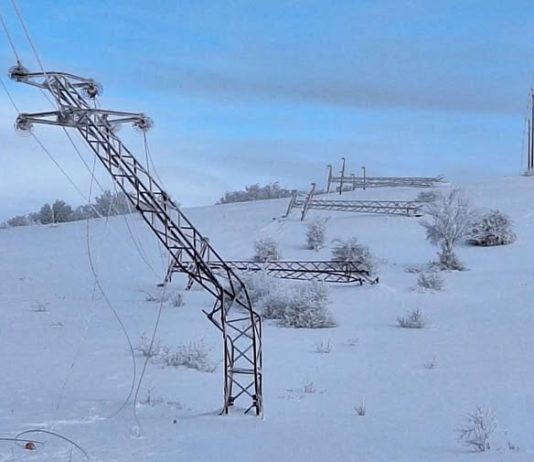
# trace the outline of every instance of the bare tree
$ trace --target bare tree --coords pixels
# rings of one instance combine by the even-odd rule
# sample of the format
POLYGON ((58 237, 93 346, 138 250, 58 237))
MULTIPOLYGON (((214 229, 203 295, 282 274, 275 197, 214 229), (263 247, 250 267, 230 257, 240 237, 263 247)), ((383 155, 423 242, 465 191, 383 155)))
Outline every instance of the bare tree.
POLYGON ((460 270, 464 269, 462 264, 458 259, 454 252, 454 248, 457 243, 467 235, 473 220, 473 210, 468 199, 462 191, 458 189, 453 189, 449 194, 443 195, 433 202, 430 202, 425 209, 425 213, 429 216, 429 220, 422 220, 421 225, 426 229, 426 238, 434 245, 439 246, 440 250, 438 253, 441 269, 460 270))

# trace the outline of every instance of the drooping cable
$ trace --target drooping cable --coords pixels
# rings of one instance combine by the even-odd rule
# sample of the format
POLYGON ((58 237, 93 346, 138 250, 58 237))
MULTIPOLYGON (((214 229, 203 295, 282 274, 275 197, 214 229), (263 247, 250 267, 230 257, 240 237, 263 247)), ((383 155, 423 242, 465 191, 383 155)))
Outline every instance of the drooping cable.
MULTIPOLYGON (((109 416, 109 419, 119 414, 126 406, 130 400, 134 391, 137 377, 137 368, 134 348, 132 342, 125 325, 118 313, 111 302, 100 282, 93 259, 90 242, 89 231, 89 225, 90 221, 88 217, 86 221, 86 243, 90 268, 94 278, 96 285, 106 304, 113 314, 119 324, 128 344, 132 361, 132 378, 129 391, 127 397, 116 411, 109 416)), ((94 174, 94 170, 96 166, 96 158, 95 156, 89 191, 89 204, 91 199, 94 174)))
POLYGON ((21 436, 33 433, 40 433, 50 435, 63 440, 69 443, 80 451, 86 459, 91 460, 87 452, 81 446, 71 439, 64 436, 58 433, 52 431, 41 429, 31 429, 21 432, 15 437, 19 440, 21 436))

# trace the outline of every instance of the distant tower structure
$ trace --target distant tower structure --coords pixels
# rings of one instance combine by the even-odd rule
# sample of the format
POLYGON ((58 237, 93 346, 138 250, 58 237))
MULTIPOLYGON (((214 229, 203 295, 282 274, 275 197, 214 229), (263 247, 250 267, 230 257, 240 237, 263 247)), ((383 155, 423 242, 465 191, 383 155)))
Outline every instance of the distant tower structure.
POLYGON ((534 175, 534 89, 531 89, 530 96, 530 113, 528 121, 528 128, 527 151, 527 166, 526 175, 534 175))

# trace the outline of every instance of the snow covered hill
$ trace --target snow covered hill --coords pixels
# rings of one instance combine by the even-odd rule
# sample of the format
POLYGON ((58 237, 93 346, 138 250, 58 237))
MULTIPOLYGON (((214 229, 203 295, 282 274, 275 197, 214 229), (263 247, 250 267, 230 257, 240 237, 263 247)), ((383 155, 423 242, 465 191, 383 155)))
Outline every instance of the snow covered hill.
MULTIPOLYGON (((327 329, 288 329, 266 320, 263 329, 265 417, 244 416, 238 409, 226 417, 216 414, 222 403, 222 341, 200 310, 211 305, 209 295, 197 289, 184 292, 185 278, 178 276, 168 288, 157 337, 163 347, 202 341, 216 370, 211 373, 149 361, 134 414, 133 398, 120 410, 131 388, 133 369, 129 347, 113 309, 136 347, 142 336, 151 334, 159 306, 160 290, 156 285, 165 275, 166 257, 140 218, 132 216, 57 225, 0 230, 0 342, 1 362, 0 437, 13 437, 26 430, 42 429, 66 436, 82 447, 93 461, 261 461, 455 462, 474 461, 534 461, 534 317, 532 301, 534 293, 534 179, 521 177, 474 181, 462 185, 476 207, 499 209, 511 216, 518 239, 513 245, 487 248, 460 247, 457 252, 469 271, 444 273, 444 291, 426 293, 415 290, 417 275, 405 270, 433 259, 437 250, 426 242, 417 218, 310 211, 310 215, 328 216, 328 240, 356 236, 379 260, 380 284, 374 286, 330 285, 331 310, 339 326, 327 329), (490 452, 474 454, 458 441, 458 431, 478 406, 495 410, 497 425, 490 452), (400 329, 396 318, 418 308, 430 322, 424 329, 400 329), (88 258, 89 252, 106 298, 97 289, 88 258), (180 292, 185 305, 173 307, 172 298, 180 292), (330 353, 317 353, 320 344, 332 346, 330 353), (359 416, 354 407, 365 404, 366 416, 359 416)), ((288 199, 194 208, 184 211, 226 259, 250 258, 256 238, 271 237, 279 242, 285 259, 330 259, 330 245, 316 253, 304 247, 306 226, 296 213, 282 220, 288 199)), ((0 441, 0 461, 51 461, 86 460, 82 452, 65 441, 44 433, 22 436, 40 442, 32 452, 13 442, 0 441)), ((384 189, 352 192, 343 198, 382 199, 414 199, 420 189, 384 189)), ((136 378, 140 374, 145 358, 136 350, 136 378)))

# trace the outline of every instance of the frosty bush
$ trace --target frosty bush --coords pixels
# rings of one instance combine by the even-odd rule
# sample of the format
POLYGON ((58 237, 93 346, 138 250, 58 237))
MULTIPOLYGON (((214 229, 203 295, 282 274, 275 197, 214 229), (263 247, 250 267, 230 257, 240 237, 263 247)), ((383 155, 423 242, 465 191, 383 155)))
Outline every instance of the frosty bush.
POLYGON ((436 272, 423 272, 418 275, 417 284, 419 288, 438 291, 442 290, 444 282, 442 277, 436 272))
POLYGON ((404 316, 397 318, 398 325, 403 328, 424 328, 427 322, 422 313, 420 309, 416 309, 404 316))
POLYGON ((328 297, 327 290, 324 284, 313 282, 312 283, 298 287, 282 315, 280 319, 280 324, 287 327, 304 328, 325 328, 335 326, 335 322, 331 314, 327 309, 328 297))
POLYGON ((280 290, 279 280, 273 278, 265 271, 260 271, 256 273, 243 275, 242 280, 246 288, 251 302, 254 307, 262 307, 263 303, 263 300, 271 294, 280 290))
POLYGON ((496 420, 494 411, 478 407, 474 413, 468 415, 465 427, 459 430, 460 434, 459 439, 467 446, 475 451, 482 452, 490 450, 490 439, 496 428, 496 420))
POLYGON ((315 352, 321 354, 327 354, 331 353, 333 348, 330 340, 323 340, 320 342, 315 344, 315 352))
POLYGON ((182 366, 204 372, 213 372, 216 367, 209 356, 210 349, 209 349, 202 340, 197 342, 191 342, 186 345, 181 345, 173 349, 166 347, 163 348, 162 359, 166 365, 175 367, 182 366))
POLYGON ((171 297, 171 303, 173 307, 180 307, 184 305, 183 297, 181 293, 176 293, 175 295, 171 297))
POLYGON ((160 355, 162 351, 161 343, 159 339, 155 338, 153 343, 151 343, 151 338, 147 337, 146 335, 142 335, 138 342, 137 346, 134 348, 138 351, 145 357, 151 358, 160 355))
POLYGON ((328 293, 325 285, 317 282, 311 282, 311 283, 293 286, 284 290, 278 290, 271 293, 264 299, 263 317, 267 319, 277 319, 282 326, 300 328, 323 328, 335 326, 335 322, 331 314, 327 309, 328 299, 328 293))
POLYGON ((306 242, 307 248, 312 249, 317 251, 324 246, 326 237, 326 219, 322 218, 316 218, 308 224, 306 234, 306 242))
POLYGON ((478 220, 474 222, 467 236, 468 242, 473 245, 486 246, 506 245, 515 241, 516 236, 512 229, 512 224, 510 218, 506 215, 496 210, 492 210, 484 215, 478 220))
POLYGON ((358 244, 357 238, 354 237, 346 240, 335 239, 335 245, 332 251, 331 260, 339 262, 352 262, 357 263, 361 271, 366 271, 370 274, 373 274, 375 270, 375 261, 369 250, 366 246, 358 244))
POLYGON ((426 229, 426 237, 431 243, 440 247, 440 251, 438 253, 441 269, 456 270, 460 270, 465 269, 454 253, 454 246, 462 239, 466 236, 472 221, 472 216, 473 212, 468 199, 464 195, 461 190, 455 189, 448 194, 440 196, 435 202, 428 203, 425 209, 425 213, 430 217, 430 221, 425 220, 421 221, 421 225, 426 229))
POLYGON ((440 198, 442 196, 440 192, 435 190, 432 190, 428 191, 423 191, 418 194, 415 200, 418 202, 433 202, 440 198))
POLYGON ((163 303, 168 301, 170 297, 169 294, 162 293, 155 295, 152 294, 148 292, 146 292, 145 299, 145 301, 150 302, 154 302, 163 303))
POLYGON ((255 241, 254 245, 255 249, 255 253, 252 260, 256 262, 277 261, 281 259, 281 253, 277 242, 270 238, 263 238, 255 241))
POLYGON ((293 289, 279 287, 277 290, 273 290, 263 298, 262 303, 263 306, 262 313, 263 318, 280 320, 290 304, 293 296, 294 287, 293 289))
POLYGON ((366 414, 366 407, 364 402, 363 401, 358 405, 354 406, 354 410, 355 410, 358 416, 365 416, 366 414))

